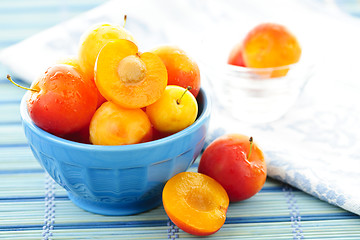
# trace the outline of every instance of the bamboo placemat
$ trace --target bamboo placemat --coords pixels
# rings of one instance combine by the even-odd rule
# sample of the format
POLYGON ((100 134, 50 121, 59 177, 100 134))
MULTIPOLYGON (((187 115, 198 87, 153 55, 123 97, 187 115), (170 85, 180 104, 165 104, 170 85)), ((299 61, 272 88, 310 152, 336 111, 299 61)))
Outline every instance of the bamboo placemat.
MULTIPOLYGON (((23 95, 24 91, 15 87, 8 82, 5 77, 7 72, 0 64, 0 239, 183 239, 198 238, 180 230, 170 222, 162 206, 147 212, 133 216, 111 217, 89 213, 75 206, 68 198, 65 191, 55 183, 43 170, 33 156, 27 144, 20 121, 19 108, 20 100, 23 95)), ((272 179, 268 179, 263 189, 254 197, 245 201, 231 204, 228 211, 227 221, 221 230, 207 239, 360 239, 360 217, 317 199, 287 185, 272 179)), ((100 0, 62 1, 44 1, 6 0, 0 2, 0 49, 7 47, 38 32, 98 5, 104 2, 100 0)), ((189 171, 196 171, 198 162, 195 163, 189 171)))
MULTIPOLYGON (((170 222, 162 206, 147 212, 132 216, 110 217, 89 213, 75 206, 68 198, 65 191, 52 180, 43 170, 33 156, 27 144, 23 131, 19 115, 19 104, 24 92, 3 79, 0 82, 0 229, 0 239, 176 239, 197 238, 180 230, 170 222)), ((360 239, 360 217, 328 204, 289 186, 269 178, 263 189, 252 198, 242 202, 230 204, 226 223, 220 231, 207 238, 214 239, 327 239, 333 238, 346 239, 360 239)), ((197 171, 196 161, 189 171, 197 171)))

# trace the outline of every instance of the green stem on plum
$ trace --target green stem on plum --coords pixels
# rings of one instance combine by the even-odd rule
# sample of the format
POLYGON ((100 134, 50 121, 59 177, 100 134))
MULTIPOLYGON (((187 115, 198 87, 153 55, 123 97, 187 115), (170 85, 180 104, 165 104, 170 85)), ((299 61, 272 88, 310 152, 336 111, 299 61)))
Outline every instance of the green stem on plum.
POLYGON ((192 89, 191 86, 188 86, 183 93, 180 98, 176 100, 177 104, 179 105, 181 101, 181 100, 187 91, 192 89))
POLYGON ((250 144, 250 148, 249 153, 247 159, 250 159, 252 151, 253 145, 253 137, 250 137, 249 140, 250 144))
POLYGON ((124 16, 124 21, 123 28, 125 28, 127 17, 126 13, 124 16))
POLYGON ((7 79, 11 82, 16 86, 23 89, 35 92, 40 92, 40 90, 29 88, 22 86, 14 82, 9 74, 7 75, 7 79))

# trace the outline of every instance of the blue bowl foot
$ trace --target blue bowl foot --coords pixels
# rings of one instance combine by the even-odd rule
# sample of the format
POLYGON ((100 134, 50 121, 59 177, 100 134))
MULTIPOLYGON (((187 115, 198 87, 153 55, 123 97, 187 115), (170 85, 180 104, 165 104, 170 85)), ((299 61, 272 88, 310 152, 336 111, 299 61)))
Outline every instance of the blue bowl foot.
POLYGON ((70 199, 74 204, 83 209, 90 212, 103 215, 115 216, 119 216, 132 215, 144 212, 152 209, 157 207, 162 204, 162 200, 161 195, 152 198, 131 203, 110 203, 94 201, 89 200, 78 197, 68 192, 68 195, 70 199))

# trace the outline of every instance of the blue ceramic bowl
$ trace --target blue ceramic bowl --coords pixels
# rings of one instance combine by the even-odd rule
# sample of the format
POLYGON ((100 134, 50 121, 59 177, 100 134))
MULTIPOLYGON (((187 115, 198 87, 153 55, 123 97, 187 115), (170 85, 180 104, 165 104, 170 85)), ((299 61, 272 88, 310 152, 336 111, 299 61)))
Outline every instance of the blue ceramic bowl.
POLYGON ((42 166, 57 183, 66 189, 69 197, 77 206, 91 212, 106 215, 131 215, 149 210, 160 205, 162 200, 162 189, 167 180, 176 174, 187 170, 199 155, 204 145, 205 136, 208 128, 211 107, 209 97, 202 88, 197 98, 199 106, 199 114, 197 120, 189 127, 173 135, 157 140, 140 144, 117 146, 104 146, 85 144, 74 142, 57 137, 37 127, 29 116, 26 105, 26 94, 22 100, 20 109, 24 130, 30 147, 35 157, 42 166))

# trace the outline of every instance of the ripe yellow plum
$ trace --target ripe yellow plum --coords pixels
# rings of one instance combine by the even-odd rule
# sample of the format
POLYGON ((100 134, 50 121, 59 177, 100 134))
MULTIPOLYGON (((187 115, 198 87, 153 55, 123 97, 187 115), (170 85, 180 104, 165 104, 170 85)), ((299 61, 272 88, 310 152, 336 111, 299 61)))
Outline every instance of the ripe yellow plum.
POLYGON ((125 109, 111 102, 105 102, 96 111, 90 123, 90 142, 96 145, 123 145, 134 144, 149 141, 152 137, 152 126, 145 112, 140 109, 125 109))
POLYGON ((126 39, 135 42, 135 40, 131 33, 123 27, 115 25, 104 23, 106 24, 97 24, 91 27, 81 36, 79 49, 78 52, 79 64, 83 72, 91 78, 94 78, 94 68, 97 57, 100 51, 106 43, 114 40, 121 39, 126 39))
POLYGON ((194 123, 196 119, 198 111, 198 105, 196 100, 192 93, 186 89, 182 87, 174 85, 168 85, 165 90, 163 94, 158 101, 146 107, 146 113, 149 117, 149 118, 155 129, 161 132, 168 133, 175 133, 184 129, 194 123))

